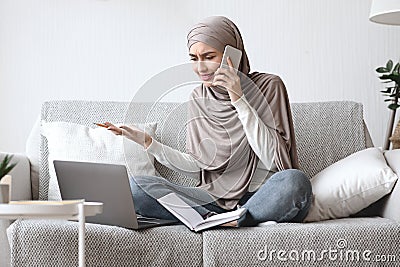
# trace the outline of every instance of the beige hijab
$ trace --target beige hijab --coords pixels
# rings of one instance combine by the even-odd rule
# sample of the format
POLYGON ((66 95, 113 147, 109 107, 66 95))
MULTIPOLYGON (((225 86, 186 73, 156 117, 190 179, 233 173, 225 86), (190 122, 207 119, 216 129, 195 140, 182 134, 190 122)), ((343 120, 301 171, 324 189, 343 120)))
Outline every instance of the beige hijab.
MULTIPOLYGON (((250 146, 237 113, 230 101, 229 95, 225 89, 213 87, 206 87, 202 85, 193 90, 189 107, 189 113, 187 151, 201 163, 201 174, 199 186, 208 191, 220 206, 226 209, 233 209, 241 198, 247 191, 252 177, 258 165, 258 158, 250 146)), ((250 73, 250 66, 240 33, 235 24, 225 17, 216 16, 205 19, 192 28, 187 37, 188 47, 197 42, 203 42, 222 52, 227 44, 242 50, 242 58, 238 74, 240 76, 243 93, 250 104, 257 112, 262 122, 269 128, 274 130, 276 140, 275 165, 281 170, 298 167, 295 139, 289 102, 285 86, 279 77, 274 75, 254 72, 250 73)))

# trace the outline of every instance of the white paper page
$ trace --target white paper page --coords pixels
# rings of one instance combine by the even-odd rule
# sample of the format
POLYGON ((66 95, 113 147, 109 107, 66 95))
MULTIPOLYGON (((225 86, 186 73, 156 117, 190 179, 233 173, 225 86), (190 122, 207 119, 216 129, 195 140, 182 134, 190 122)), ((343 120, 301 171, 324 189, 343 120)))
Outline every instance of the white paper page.
POLYGON ((204 223, 209 222, 217 221, 226 219, 227 218, 236 218, 241 216, 245 211, 245 210, 246 209, 243 208, 239 209, 223 213, 214 215, 208 218, 204 221, 204 223))
POLYGON ((195 231, 200 231, 205 229, 223 224, 229 222, 239 219, 246 211, 245 207, 240 209, 228 212, 211 216, 201 223, 195 228, 195 231))
POLYGON ((204 220, 203 219, 201 215, 195 210, 186 203, 174 193, 171 193, 167 195, 158 199, 159 202, 174 215, 179 219, 192 230, 200 223, 204 220))

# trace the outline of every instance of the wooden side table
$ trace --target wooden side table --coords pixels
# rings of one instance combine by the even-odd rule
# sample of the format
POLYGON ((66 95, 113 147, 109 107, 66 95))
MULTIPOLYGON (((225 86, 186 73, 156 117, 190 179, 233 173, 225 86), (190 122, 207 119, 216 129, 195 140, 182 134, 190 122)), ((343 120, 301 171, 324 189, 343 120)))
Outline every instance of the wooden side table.
POLYGON ((13 201, 7 204, 0 204, 0 219, 27 219, 40 218, 55 219, 78 220, 79 224, 79 267, 85 267, 85 216, 93 216, 102 213, 103 209, 103 203, 95 202, 84 202, 84 200, 72 200, 70 201, 13 201))

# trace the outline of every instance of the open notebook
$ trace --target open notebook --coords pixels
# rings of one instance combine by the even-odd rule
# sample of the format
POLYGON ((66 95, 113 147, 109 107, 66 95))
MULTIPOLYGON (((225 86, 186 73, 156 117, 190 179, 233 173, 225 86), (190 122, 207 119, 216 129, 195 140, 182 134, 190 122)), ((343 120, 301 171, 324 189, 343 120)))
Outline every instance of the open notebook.
POLYGON ((209 217, 205 219, 195 210, 182 200, 179 196, 174 193, 171 193, 167 195, 156 200, 191 230, 196 232, 226 223, 239 219, 246 211, 246 209, 242 208, 224 213, 219 214, 209 217))

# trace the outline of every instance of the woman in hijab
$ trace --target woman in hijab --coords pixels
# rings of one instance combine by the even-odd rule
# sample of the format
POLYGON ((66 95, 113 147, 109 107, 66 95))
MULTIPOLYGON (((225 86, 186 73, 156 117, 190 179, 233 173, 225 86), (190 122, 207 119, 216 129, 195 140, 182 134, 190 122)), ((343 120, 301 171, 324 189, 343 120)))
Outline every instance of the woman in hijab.
POLYGON ((193 177, 198 181, 197 187, 186 187, 174 184, 161 177, 145 176, 136 176, 131 180, 136 211, 143 216, 167 219, 176 218, 155 200, 169 193, 174 192, 195 209, 204 217, 233 210, 239 206, 246 208, 246 212, 239 220, 226 225, 233 226, 254 226, 265 221, 290 222, 301 222, 307 215, 312 200, 312 191, 309 179, 298 167, 295 138, 289 102, 285 86, 278 76, 269 74, 254 72, 250 73, 250 66, 241 35, 235 24, 226 17, 214 16, 205 19, 192 27, 187 36, 187 44, 194 71, 202 81, 202 85, 193 90, 189 103, 189 116, 187 138, 187 153, 183 153, 160 143, 139 129, 126 126, 116 127, 110 123, 106 123, 114 134, 121 135, 140 144, 163 165, 193 177), (229 68, 220 68, 224 49, 227 44, 242 51, 242 56, 238 71, 233 68, 232 61, 228 58, 229 68))

